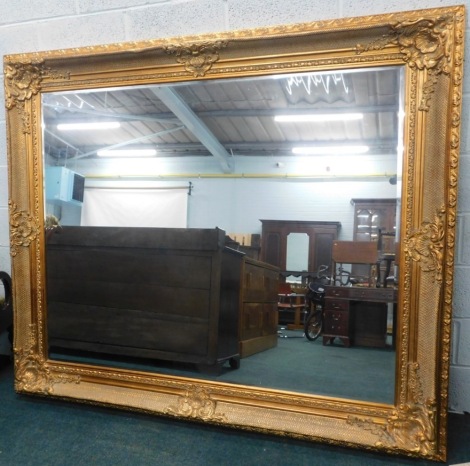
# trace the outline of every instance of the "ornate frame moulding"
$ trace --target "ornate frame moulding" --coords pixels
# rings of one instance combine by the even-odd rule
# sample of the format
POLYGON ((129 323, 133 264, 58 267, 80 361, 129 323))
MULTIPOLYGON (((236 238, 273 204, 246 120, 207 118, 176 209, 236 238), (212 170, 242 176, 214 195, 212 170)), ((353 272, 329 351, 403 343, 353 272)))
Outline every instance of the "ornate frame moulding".
POLYGON ((32 96, 38 94, 41 88, 41 84, 44 74, 43 62, 43 61, 36 63, 5 63, 4 70, 5 90, 6 108, 9 110, 16 106, 21 105, 27 100, 31 100, 32 96))
POLYGON ((8 111, 15 107, 19 109, 23 123, 22 132, 28 134, 31 132, 30 121, 31 117, 25 108, 25 102, 29 101, 41 91, 41 84, 44 78, 57 79, 69 79, 69 73, 60 73, 44 66, 44 60, 41 59, 27 62, 15 63, 9 63, 5 56, 4 72, 5 104, 8 111))
POLYGON ((165 413, 169 414, 191 418, 199 419, 204 421, 227 422, 227 417, 223 414, 216 414, 217 402, 212 399, 208 391, 203 387, 191 385, 186 391, 184 395, 178 398, 178 403, 176 407, 172 406, 167 409, 165 413))
POLYGON ((15 388, 18 392, 35 393, 50 395, 54 394, 54 385, 60 383, 71 383, 80 384, 80 376, 68 375, 54 372, 37 351, 38 341, 36 336, 37 332, 34 325, 30 325, 30 331, 29 340, 25 347, 18 349, 14 347, 15 363, 15 388))
POLYGON ((377 423, 370 419, 364 419, 352 416, 347 421, 352 425, 356 425, 371 432, 379 438, 375 446, 398 451, 418 453, 423 456, 432 458, 436 453, 437 438, 436 434, 437 416, 437 404, 435 399, 424 399, 419 376, 419 365, 411 362, 409 366, 411 400, 404 404, 400 404, 387 419, 385 424, 377 423))
POLYGON ((211 69, 213 64, 219 60, 219 50, 226 47, 229 43, 226 41, 217 41, 212 43, 193 44, 189 46, 185 45, 170 45, 165 48, 166 53, 175 55, 178 63, 183 64, 187 72, 192 74, 195 78, 200 77, 204 77, 207 72, 211 69))
POLYGON ((28 247, 33 241, 37 239, 39 232, 39 227, 33 217, 25 211, 19 211, 16 204, 10 200, 9 205, 10 227, 10 252, 12 256, 17 256, 20 247, 28 247))
POLYGON ((458 164, 465 15, 464 6, 450 7, 223 33, 193 37, 137 42, 5 56, 4 69, 9 175, 10 248, 14 281, 15 321, 15 387, 18 392, 70 398, 89 403, 112 405, 251 430, 445 461, 448 386, 458 164), (140 85, 151 85, 213 79, 250 77, 390 66, 403 68, 405 113, 402 206, 400 218, 400 262, 396 370, 395 403, 390 405, 232 384, 82 364, 48 360, 45 244, 49 225, 40 217, 44 211, 41 106, 44 93, 140 85), (425 305, 421 300, 424 290, 432 288, 446 298, 425 305), (422 176, 424 166, 443 177, 438 184, 433 177, 422 176), (437 348, 435 360, 419 348, 437 348), (438 123, 443 131, 434 131, 438 123), (429 315, 437 316, 432 324, 429 315))
POLYGON ((435 272, 435 278, 436 282, 442 282, 443 276, 444 256, 446 215, 446 211, 443 206, 435 216, 434 221, 424 221, 419 230, 413 233, 405 241, 405 252, 412 260, 421 264, 423 272, 435 272))
POLYGON ((420 70, 427 70, 428 76, 423 88, 423 92, 419 109, 429 111, 429 104, 440 74, 450 75, 452 68, 453 22, 454 18, 449 15, 443 15, 434 19, 423 19, 398 21, 390 25, 390 32, 368 46, 357 45, 358 53, 383 49, 390 44, 398 45, 401 52, 410 68, 420 70))

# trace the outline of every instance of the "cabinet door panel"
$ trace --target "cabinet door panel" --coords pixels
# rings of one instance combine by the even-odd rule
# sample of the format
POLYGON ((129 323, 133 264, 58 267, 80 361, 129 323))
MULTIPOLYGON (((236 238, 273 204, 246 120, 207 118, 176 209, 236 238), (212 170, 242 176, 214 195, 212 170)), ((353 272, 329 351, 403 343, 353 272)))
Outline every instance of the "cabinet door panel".
POLYGON ((318 270, 320 266, 325 265, 329 267, 329 272, 331 272, 332 262, 332 249, 333 241, 336 240, 337 235, 336 232, 319 232, 314 235, 313 256, 311 260, 312 264, 311 270, 316 271, 318 270))
POLYGON ((269 233, 267 237, 265 252, 265 257, 264 255, 263 260, 272 265, 276 266, 281 267, 281 252, 280 250, 281 246, 280 233, 269 233))

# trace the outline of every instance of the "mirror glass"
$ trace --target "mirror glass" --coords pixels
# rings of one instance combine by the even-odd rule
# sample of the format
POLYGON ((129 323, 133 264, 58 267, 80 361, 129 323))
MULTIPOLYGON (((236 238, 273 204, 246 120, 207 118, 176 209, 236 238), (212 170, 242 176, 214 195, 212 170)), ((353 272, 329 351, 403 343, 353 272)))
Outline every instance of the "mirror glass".
MULTIPOLYGON (((305 233, 289 233, 287 236, 286 269, 287 270, 306 272, 308 271, 309 243, 309 236, 305 233)), ((288 278, 293 281, 301 281, 299 276, 298 278, 293 276, 288 278)))
MULTIPOLYGON (((401 195, 403 67, 393 67, 249 78, 211 80, 42 94, 46 235, 47 298, 50 358, 138 369, 233 383, 352 399, 394 403, 395 350, 392 342, 393 324, 388 325, 385 345, 370 344, 365 340, 348 348, 339 341, 326 345, 321 338, 308 342, 301 326, 280 326, 273 347, 241 358, 239 367, 225 366, 216 374, 188 364, 109 351, 101 344, 91 348, 80 345, 92 328, 106 339, 112 326, 99 326, 91 315, 84 326, 79 321, 100 306, 81 293, 79 276, 94 276, 105 300, 116 310, 125 297, 142 291, 123 282, 112 289, 100 273, 106 257, 96 256, 96 261, 81 263, 81 253, 54 255, 53 245, 68 234, 87 239, 101 228, 150 228, 221 229, 231 248, 261 262, 260 237, 262 233, 261 219, 296 221, 339 222, 338 240, 355 241, 355 200, 399 200, 401 195), (53 273, 60 271, 61 289, 67 288, 81 306, 80 312, 56 301, 58 284, 51 285, 53 273), (320 378, 313 368, 315 360, 327 368, 320 378), (59 267, 55 262, 66 261, 59 267)), ((192 290, 196 276, 185 277, 186 263, 182 261, 177 272, 192 290)), ((139 329, 133 328, 133 318, 117 311, 116 319, 128 320, 129 330, 139 336, 139 329)), ((309 264, 304 251, 305 266, 288 258, 287 264, 303 271, 309 264)), ((177 329, 168 335, 169 347, 181 337, 177 329)), ((308 251, 308 236, 301 234, 303 250, 308 251)), ((291 233, 287 244, 290 252, 294 237, 291 233)))

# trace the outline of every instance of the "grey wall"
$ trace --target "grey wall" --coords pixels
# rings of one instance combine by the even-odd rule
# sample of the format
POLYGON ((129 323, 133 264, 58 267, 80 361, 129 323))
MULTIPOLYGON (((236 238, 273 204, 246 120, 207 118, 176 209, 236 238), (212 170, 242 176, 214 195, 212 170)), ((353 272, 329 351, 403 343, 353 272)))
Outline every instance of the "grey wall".
POLYGON ((249 180, 238 179, 226 180, 194 180, 192 194, 189 200, 189 211, 188 226, 198 228, 218 227, 232 233, 261 233, 261 219, 341 221, 340 240, 352 240, 354 215, 354 208, 350 201, 353 198, 394 197, 394 188, 387 181, 377 182, 314 182, 290 181, 274 179, 268 180, 253 179, 249 180))
MULTIPOLYGON (((0 19, 0 49, 2 54, 84 46, 115 42, 149 39, 222 31, 343 17, 377 14, 403 10, 448 6, 458 2, 444 0, 253 0, 12 0, 2 3, 2 13, 0 19)), ((458 236, 452 347, 450 409, 461 412, 470 410, 470 342, 470 252, 468 246, 470 234, 470 69, 466 63, 463 104, 458 236)), ((5 126, 5 116, 3 106, 0 110, 0 269, 10 271, 10 262, 8 232, 8 207, 5 126)), ((467 34, 466 45, 469 50, 470 45, 467 17, 467 34)))

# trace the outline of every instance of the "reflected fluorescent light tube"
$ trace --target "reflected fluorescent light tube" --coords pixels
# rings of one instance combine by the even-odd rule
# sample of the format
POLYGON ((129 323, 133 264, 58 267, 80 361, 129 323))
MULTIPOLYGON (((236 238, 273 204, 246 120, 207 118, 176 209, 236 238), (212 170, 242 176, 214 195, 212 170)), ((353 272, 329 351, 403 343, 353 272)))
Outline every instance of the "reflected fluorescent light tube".
POLYGON ((363 113, 336 113, 334 114, 294 114, 278 115, 273 118, 277 122, 315 122, 338 121, 348 121, 359 120, 363 118, 363 113))
POLYGON ((117 149, 115 150, 101 150, 97 151, 97 155, 101 157, 148 157, 155 156, 158 152, 154 149, 117 149))
POLYGON ((293 154, 302 155, 315 155, 332 154, 336 155, 343 154, 356 154, 365 153, 369 151, 369 146, 324 146, 326 147, 318 146, 312 146, 306 147, 295 147, 291 150, 293 154))
POLYGON ((87 122, 85 123, 63 123, 57 125, 57 129, 62 131, 73 130, 98 130, 111 129, 115 129, 120 127, 120 122, 87 122))

